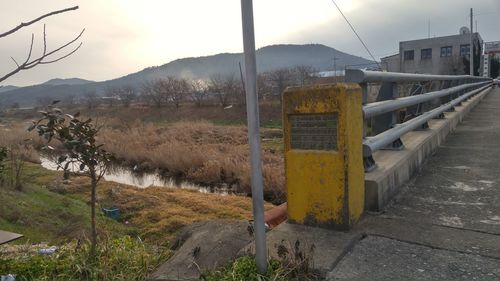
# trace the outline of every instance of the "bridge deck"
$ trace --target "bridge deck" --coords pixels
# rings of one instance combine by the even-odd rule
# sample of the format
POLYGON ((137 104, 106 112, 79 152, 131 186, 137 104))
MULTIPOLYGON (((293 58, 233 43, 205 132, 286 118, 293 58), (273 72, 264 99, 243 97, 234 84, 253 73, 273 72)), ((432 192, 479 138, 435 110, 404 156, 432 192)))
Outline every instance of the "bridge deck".
POLYGON ((500 88, 489 93, 481 103, 477 105, 424 166, 421 172, 407 185, 406 189, 385 212, 366 216, 359 226, 358 231, 366 233, 367 237, 359 241, 328 275, 329 280, 500 280, 500 88))

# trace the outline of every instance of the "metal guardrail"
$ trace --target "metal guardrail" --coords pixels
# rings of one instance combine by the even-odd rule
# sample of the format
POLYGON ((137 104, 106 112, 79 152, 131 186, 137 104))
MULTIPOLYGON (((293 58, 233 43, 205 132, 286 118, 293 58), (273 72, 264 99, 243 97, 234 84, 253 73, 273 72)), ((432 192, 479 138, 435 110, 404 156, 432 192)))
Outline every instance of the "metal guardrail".
POLYGON ((383 149, 400 150, 405 147, 400 138, 409 131, 428 128, 428 121, 434 118, 444 118, 444 112, 451 111, 463 101, 475 95, 492 86, 494 82, 489 78, 464 75, 434 75, 398 73, 360 70, 346 70, 346 82, 359 83, 363 91, 363 110, 365 126, 363 145, 363 152, 365 171, 370 172, 377 167, 372 155, 375 151, 383 149), (368 104, 369 86, 374 83, 381 84, 377 94, 377 101, 368 104))

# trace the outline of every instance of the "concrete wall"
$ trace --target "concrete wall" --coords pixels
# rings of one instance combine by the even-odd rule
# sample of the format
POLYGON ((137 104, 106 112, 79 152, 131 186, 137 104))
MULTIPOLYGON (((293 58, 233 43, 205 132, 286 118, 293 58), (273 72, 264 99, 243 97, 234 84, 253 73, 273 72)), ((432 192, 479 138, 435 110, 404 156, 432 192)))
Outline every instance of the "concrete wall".
MULTIPOLYGON (((399 50, 400 72, 411 73, 442 74, 463 74, 464 67, 460 53, 460 46, 470 44, 470 34, 460 34, 456 35, 448 36, 424 39, 400 42, 399 50), (452 46, 452 57, 441 57, 441 48, 446 46, 452 46), (432 49, 432 59, 421 59, 421 49, 432 49), (414 60, 404 60, 404 52, 414 50, 414 60)), ((482 40, 478 33, 474 33, 473 36, 475 45, 479 45, 482 40)))
POLYGON ((382 58, 381 57, 382 67, 385 71, 392 72, 400 72, 400 63, 399 54, 396 54, 394 55, 382 58))

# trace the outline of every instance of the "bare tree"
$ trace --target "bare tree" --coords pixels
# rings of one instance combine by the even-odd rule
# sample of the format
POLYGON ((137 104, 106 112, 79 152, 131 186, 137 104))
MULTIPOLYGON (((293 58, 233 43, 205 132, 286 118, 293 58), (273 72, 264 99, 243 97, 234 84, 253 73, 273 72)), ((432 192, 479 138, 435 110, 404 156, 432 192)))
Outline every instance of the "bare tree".
POLYGON ((156 80, 144 82, 141 87, 142 97, 148 104, 154 106, 158 107, 162 107, 166 105, 167 101, 167 96, 166 87, 164 81, 160 79, 156 79, 156 80))
POLYGON ((190 85, 186 79, 180 79, 170 76, 163 81, 165 84, 165 89, 167 93, 167 98, 168 102, 172 103, 176 108, 180 107, 181 102, 183 102, 190 91, 190 85))
POLYGON ((220 75, 214 75, 210 78, 209 87, 209 91, 215 96, 219 103, 222 107, 225 107, 229 105, 230 97, 230 93, 226 91, 224 78, 219 74, 220 75))
POLYGON ((203 103, 207 98, 208 94, 208 85, 205 81, 199 80, 195 80, 191 81, 191 100, 195 102, 196 106, 201 107, 203 103))
POLYGON ((118 96, 121 102, 124 107, 129 107, 131 103, 135 100, 136 96, 136 92, 134 87, 130 86, 125 86, 117 90, 117 92, 118 96))
MULTIPOLYGON (((21 71, 30 69, 40 64, 48 64, 56 62, 65 58, 73 54, 81 47, 82 43, 79 44, 70 51, 63 55, 58 55, 64 50, 80 39, 85 30, 84 28, 76 37, 64 44, 50 51, 47 48, 47 43, 46 28, 44 24, 43 31, 43 47, 42 54, 34 58, 32 56, 35 37, 33 33, 32 34, 27 56, 22 62, 18 62, 15 58, 11 57, 16 66, 16 68, 4 75, 0 77, 0 82, 1 82, 21 71)), ((55 11, 45 14, 37 18, 27 22, 23 22, 14 28, 0 34, 0 38, 2 38, 12 34, 23 28, 31 25, 47 17, 79 9, 78 5, 70 8, 55 11)))
POLYGON ((141 86, 140 92, 141 90, 141 96, 142 100, 146 102, 147 104, 152 105, 154 104, 153 97, 154 93, 153 86, 153 82, 151 81, 145 81, 141 86))
POLYGON ((241 104, 245 104, 246 100, 245 95, 245 90, 244 92, 242 81, 234 76, 227 76, 225 80, 225 91, 229 92, 231 97, 233 97, 234 101, 238 104, 243 105, 241 104))
POLYGON ((302 86, 310 84, 316 77, 317 70, 311 66, 301 65, 300 66, 296 66, 293 70, 294 77, 299 85, 302 86))
POLYGON ((291 69, 287 68, 282 68, 267 73, 267 75, 271 84, 271 87, 273 95, 278 97, 281 102, 281 97, 283 92, 285 88, 292 84, 292 73, 291 69))
POLYGON ((226 107, 230 104, 231 100, 233 100, 240 104, 244 104, 245 97, 243 88, 241 82, 233 76, 228 76, 224 77, 220 75, 215 75, 210 78, 209 86, 209 90, 217 99, 219 103, 222 107, 226 107))
POLYGON ((95 91, 88 91, 84 93, 83 98, 84 96, 84 101, 86 106, 89 110, 93 109, 98 105, 99 101, 98 97, 95 91))
POLYGON ((259 73, 257 76, 257 91, 260 99, 270 96, 272 93, 272 87, 270 79, 268 73, 259 73))
MULTIPOLYGON (((101 98, 102 103, 108 105, 108 107, 112 108, 115 104, 115 103, 118 99, 118 93, 117 95, 118 89, 108 85, 104 88, 104 94, 101 98)), ((88 105, 88 108, 91 109, 92 105, 88 105)))

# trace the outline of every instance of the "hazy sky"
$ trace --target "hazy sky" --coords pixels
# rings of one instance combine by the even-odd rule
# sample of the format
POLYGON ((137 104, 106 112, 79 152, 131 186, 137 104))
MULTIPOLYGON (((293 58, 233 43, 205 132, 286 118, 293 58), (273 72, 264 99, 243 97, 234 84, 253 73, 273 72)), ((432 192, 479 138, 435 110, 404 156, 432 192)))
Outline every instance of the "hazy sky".
MULTIPOLYGON (((224 52, 242 52, 240 0, 96 0, 74 1, 48 0, 3 1, 0 13, 0 32, 7 31, 21 22, 29 20, 47 12, 76 5, 80 6, 79 10, 51 17, 14 34, 0 39, 0 75, 16 67, 9 57, 22 61, 27 54, 31 33, 35 33, 36 53, 41 51, 43 23, 47 26, 48 49, 55 47, 77 35, 82 28, 86 28, 81 49, 73 56, 55 64, 41 66, 19 73, 2 84, 27 85, 40 83, 56 77, 61 78, 76 77, 98 81, 114 78, 138 71, 149 66, 161 65, 177 58, 208 55, 224 52)), ((431 36, 438 36, 456 34, 461 26, 469 25, 468 13, 471 7, 475 9, 478 30, 486 42, 500 40, 500 0, 336 0, 377 58, 397 52, 399 41, 424 38, 428 35, 427 21, 431 21, 431 36)), ((283 43, 299 44, 310 43, 321 43, 352 54, 369 58, 330 0, 254 0, 254 11, 257 47, 283 43)))

